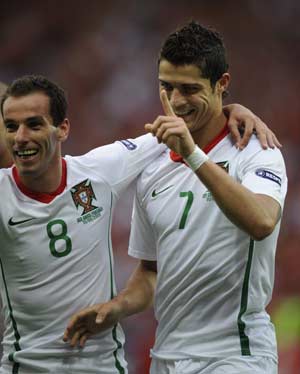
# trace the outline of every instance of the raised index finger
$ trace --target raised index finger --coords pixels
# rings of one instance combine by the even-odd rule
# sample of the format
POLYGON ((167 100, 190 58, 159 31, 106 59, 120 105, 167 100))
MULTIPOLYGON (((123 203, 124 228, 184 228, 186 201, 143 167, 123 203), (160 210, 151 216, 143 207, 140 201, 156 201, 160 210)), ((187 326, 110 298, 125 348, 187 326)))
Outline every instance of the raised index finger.
POLYGON ((164 111, 166 116, 169 116, 176 117, 176 116, 173 110, 169 100, 167 94, 165 90, 161 90, 160 93, 160 98, 162 105, 164 111))

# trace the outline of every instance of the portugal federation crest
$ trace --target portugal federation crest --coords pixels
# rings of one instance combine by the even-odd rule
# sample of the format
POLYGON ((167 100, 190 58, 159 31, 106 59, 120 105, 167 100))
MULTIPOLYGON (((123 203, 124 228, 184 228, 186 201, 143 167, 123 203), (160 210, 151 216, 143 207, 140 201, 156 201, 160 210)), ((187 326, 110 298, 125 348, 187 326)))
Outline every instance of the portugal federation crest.
POLYGON ((71 192, 74 203, 77 209, 80 205, 83 209, 81 216, 82 214, 82 216, 98 208, 99 207, 92 205, 94 198, 96 201, 96 197, 93 190, 91 182, 89 179, 87 179, 76 185, 71 188, 71 192))

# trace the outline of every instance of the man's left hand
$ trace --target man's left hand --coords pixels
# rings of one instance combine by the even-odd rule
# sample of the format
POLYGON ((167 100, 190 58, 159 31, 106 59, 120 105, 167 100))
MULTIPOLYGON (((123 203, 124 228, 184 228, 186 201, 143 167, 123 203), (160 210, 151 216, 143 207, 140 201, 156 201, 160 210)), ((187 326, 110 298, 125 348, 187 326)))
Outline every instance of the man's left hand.
POLYGON ((243 106, 239 104, 231 104, 223 107, 223 111, 228 118, 228 126, 230 130, 232 138, 233 138, 238 149, 242 149, 246 147, 253 133, 255 133, 260 142, 263 149, 272 148, 276 147, 281 148, 282 146, 275 135, 262 120, 251 111, 243 106))

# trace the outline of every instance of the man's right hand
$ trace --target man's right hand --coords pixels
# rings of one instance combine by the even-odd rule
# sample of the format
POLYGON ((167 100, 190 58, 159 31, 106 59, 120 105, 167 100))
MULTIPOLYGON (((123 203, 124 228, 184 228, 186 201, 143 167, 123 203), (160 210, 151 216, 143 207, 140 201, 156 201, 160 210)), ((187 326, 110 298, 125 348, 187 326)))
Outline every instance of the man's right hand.
POLYGON ((160 97, 165 116, 160 115, 156 119, 152 124, 146 124, 145 129, 156 137, 159 143, 163 142, 165 144, 173 151, 180 155, 184 158, 186 158, 193 152, 195 148, 195 144, 191 134, 186 124, 182 118, 176 116, 173 110, 165 90, 161 90, 160 97))
POLYGON ((89 337, 105 330, 116 325, 119 321, 121 317, 121 309, 117 301, 113 299, 113 300, 103 304, 96 304, 92 306, 86 308, 80 311, 72 316, 64 333, 63 341, 69 342, 72 347, 78 346, 83 347, 89 337))

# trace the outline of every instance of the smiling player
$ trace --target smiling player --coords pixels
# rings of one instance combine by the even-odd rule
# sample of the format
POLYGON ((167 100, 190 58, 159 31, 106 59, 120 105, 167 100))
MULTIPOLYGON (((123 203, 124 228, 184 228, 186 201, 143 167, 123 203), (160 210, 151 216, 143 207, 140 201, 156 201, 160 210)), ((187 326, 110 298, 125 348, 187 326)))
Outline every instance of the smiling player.
POLYGON ((248 146, 242 150, 237 149, 229 134, 228 121, 222 110, 223 96, 228 87, 230 79, 223 41, 218 33, 195 22, 191 22, 168 36, 162 47, 159 58, 160 95, 164 113, 145 128, 169 148, 144 170, 137 183, 129 248, 129 253, 141 260, 125 289, 110 302, 93 306, 75 315, 68 326, 68 333, 76 344, 77 339, 83 344, 88 337, 114 324, 127 316, 143 310, 152 305, 152 299, 158 324, 152 355, 151 374, 254 374, 277 374, 277 354, 275 332, 266 309, 271 298, 274 280, 274 267, 276 246, 287 186, 285 164, 278 148, 263 150, 256 137, 252 136, 248 146))

